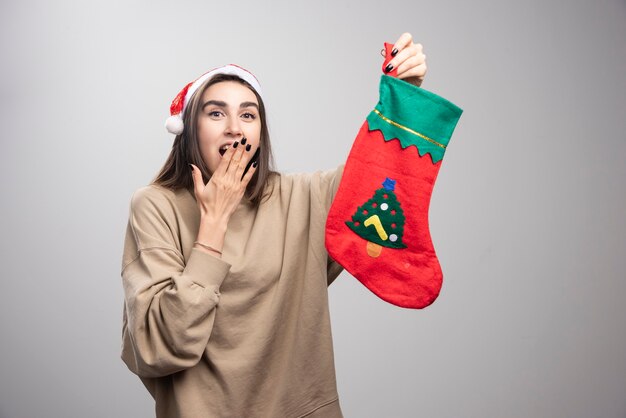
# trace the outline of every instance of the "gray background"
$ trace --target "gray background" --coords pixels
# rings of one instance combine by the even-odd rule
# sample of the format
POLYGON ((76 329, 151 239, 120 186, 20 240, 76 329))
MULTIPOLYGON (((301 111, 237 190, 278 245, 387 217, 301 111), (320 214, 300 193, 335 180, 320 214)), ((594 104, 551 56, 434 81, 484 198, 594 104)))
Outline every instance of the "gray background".
POLYGON ((184 85, 208 69, 232 61, 255 71, 264 88, 278 167, 287 172, 334 168, 346 158, 356 131, 377 100, 381 45, 408 30, 424 45, 430 69, 424 87, 449 99, 465 110, 442 165, 431 203, 431 232, 445 275, 442 293, 433 306, 418 312, 386 305, 345 272, 329 290, 340 398, 346 417, 626 417, 626 192, 626 122, 626 3, 622 1, 453 1, 337 2, 187 1, 97 2, 3 1, 0 6, 1 98, 0 230, 2 282, 0 309, 0 417, 150 417, 153 413, 152 399, 119 359, 122 304, 120 260, 131 192, 149 182, 166 157, 173 138, 162 128, 172 98, 184 85))

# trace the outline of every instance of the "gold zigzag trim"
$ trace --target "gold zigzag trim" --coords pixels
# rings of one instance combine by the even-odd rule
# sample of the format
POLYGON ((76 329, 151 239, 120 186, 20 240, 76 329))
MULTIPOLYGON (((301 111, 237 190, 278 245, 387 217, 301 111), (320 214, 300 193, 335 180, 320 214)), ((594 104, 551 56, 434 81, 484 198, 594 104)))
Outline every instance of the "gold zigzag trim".
POLYGON ((418 136, 430 142, 435 145, 440 147, 444 149, 447 147, 446 146, 420 133, 409 128, 399 124, 383 115, 381 112, 376 109, 372 110, 386 122, 392 125, 402 129, 408 132, 418 136))

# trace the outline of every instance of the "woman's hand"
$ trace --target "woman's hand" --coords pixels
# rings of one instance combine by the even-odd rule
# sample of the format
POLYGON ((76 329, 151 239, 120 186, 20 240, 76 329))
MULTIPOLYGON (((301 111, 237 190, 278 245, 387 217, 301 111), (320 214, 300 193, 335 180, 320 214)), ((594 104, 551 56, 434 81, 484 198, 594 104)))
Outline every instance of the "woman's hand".
POLYGON ((208 183, 204 185, 201 170, 192 164, 192 174, 194 185, 194 192, 201 215, 201 220, 215 225, 220 224, 225 226, 243 197, 247 186, 256 170, 257 164, 253 163, 244 175, 245 168, 253 155, 249 145, 245 145, 245 137, 241 144, 237 141, 224 154, 217 169, 212 175, 208 183))
POLYGON ((412 35, 408 33, 403 33, 395 43, 392 53, 394 57, 386 68, 386 73, 397 67, 397 78, 401 79, 417 86, 421 86, 427 72, 426 57, 423 53, 423 45, 413 43, 412 35))

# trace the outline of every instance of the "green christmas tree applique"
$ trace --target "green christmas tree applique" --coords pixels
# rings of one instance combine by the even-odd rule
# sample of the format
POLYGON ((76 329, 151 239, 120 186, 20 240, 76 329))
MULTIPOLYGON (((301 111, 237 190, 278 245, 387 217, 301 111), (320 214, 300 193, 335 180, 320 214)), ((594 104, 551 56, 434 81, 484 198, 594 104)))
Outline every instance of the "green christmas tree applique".
POLYGON ((396 181, 387 177, 383 184, 383 187, 375 191, 374 196, 363 205, 358 207, 357 211, 352 215, 352 221, 346 221, 346 225, 354 231, 359 236, 368 241, 366 249, 368 254, 372 257, 377 257, 382 253, 382 246, 397 249, 406 248, 402 241, 405 218, 399 202, 394 192, 396 181))

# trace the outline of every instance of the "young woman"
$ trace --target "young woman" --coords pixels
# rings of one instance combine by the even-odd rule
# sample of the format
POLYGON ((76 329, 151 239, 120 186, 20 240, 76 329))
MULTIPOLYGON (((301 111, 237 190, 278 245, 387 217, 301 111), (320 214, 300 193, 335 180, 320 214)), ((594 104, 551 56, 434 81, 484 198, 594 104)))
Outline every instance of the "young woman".
MULTIPOLYGON (((342 417, 336 386, 328 304, 327 287, 343 268, 329 258, 324 247, 325 220, 344 168, 305 175, 280 175, 272 170, 272 156, 261 89, 254 75, 237 66, 227 66, 213 70, 186 87, 172 104, 173 116, 168 122, 168 130, 177 133, 170 156, 152 184, 138 190, 132 198, 123 258, 122 275, 125 294, 122 359, 139 376, 155 400, 157 417, 342 417)), ((403 34, 394 45, 394 58, 385 70, 398 69, 398 77, 420 86, 426 72, 425 58, 420 44, 414 44, 410 34, 403 34)))

